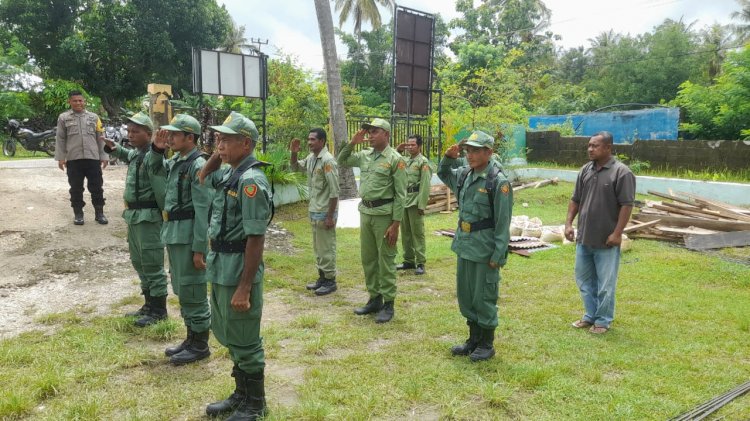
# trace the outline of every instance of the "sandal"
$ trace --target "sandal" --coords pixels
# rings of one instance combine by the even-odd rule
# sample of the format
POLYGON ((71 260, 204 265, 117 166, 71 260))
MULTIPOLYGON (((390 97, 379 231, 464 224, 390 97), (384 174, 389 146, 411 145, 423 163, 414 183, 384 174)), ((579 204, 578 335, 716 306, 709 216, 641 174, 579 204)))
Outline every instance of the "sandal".
POLYGON ((610 329, 606 327, 594 325, 589 329, 589 333, 600 335, 605 333, 610 329))
POLYGON ((580 329, 587 328, 594 326, 594 324, 590 322, 589 322, 582 319, 576 321, 571 324, 572 327, 580 329))

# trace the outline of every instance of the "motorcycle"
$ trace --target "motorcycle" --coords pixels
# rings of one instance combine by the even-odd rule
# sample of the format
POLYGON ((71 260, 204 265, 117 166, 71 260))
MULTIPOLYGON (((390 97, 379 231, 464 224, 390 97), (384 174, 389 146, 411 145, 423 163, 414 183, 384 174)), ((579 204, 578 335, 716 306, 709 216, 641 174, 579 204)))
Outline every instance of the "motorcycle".
POLYGON ((9 137, 3 142, 3 155, 10 157, 15 155, 18 142, 22 147, 28 151, 34 151, 44 152, 50 156, 54 156, 55 152, 56 136, 56 128, 51 129, 40 133, 36 133, 29 129, 21 127, 21 125, 16 119, 10 119, 6 128, 9 133, 9 137))
MULTIPOLYGON (((105 133, 104 136, 109 139, 113 140, 117 144, 118 144, 124 148, 130 149, 129 140, 127 134, 127 126, 123 124, 118 126, 114 125, 109 125, 104 128, 105 133)), ((110 165, 116 165, 119 161, 115 158, 110 158, 110 165)))

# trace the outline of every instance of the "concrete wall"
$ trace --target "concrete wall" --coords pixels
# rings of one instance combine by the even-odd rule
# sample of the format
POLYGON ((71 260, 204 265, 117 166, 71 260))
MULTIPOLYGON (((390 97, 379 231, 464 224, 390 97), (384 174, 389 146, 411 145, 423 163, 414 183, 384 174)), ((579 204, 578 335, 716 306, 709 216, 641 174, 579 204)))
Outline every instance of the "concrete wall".
POLYGON ((597 132, 606 130, 613 133, 615 143, 633 142, 638 139, 649 139, 674 140, 678 139, 679 108, 653 108, 653 109, 597 113, 562 115, 542 115, 529 117, 529 127, 533 129, 541 129, 545 126, 560 124, 565 124, 566 120, 571 120, 576 134, 589 137, 597 132))
MULTIPOLYGON (((703 141, 699 140, 673 141, 648 140, 646 141, 636 141, 632 144, 616 144, 613 149, 614 153, 626 155, 631 161, 635 160, 648 162, 653 169, 662 168, 675 168, 699 171, 708 169, 717 171, 730 170, 746 170, 750 164, 750 141, 703 141)), ((527 157, 528 162, 553 162, 566 165, 581 165, 587 161, 586 147, 589 137, 561 137, 558 132, 527 132, 526 146, 529 150, 527 157)))

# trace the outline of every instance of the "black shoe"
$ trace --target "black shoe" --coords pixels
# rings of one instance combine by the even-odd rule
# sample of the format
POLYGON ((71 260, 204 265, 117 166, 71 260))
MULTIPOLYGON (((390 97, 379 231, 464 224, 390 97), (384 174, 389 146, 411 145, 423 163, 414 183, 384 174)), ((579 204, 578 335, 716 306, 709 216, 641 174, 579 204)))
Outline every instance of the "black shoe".
POLYGON ((421 275, 425 274, 425 271, 424 264, 418 264, 415 271, 415 275, 421 275))
POLYGON ((377 296, 369 299, 366 305, 362 307, 355 308, 354 313, 358 315, 364 315, 368 314, 375 313, 381 310, 383 306, 383 299, 381 295, 377 296))
POLYGON ((127 317, 138 317, 146 315, 150 310, 150 302, 151 298, 148 290, 141 290, 144 297, 144 303, 141 308, 135 311, 129 312, 124 315, 127 317))
POLYGON ((306 287, 307 290, 316 290, 321 287, 321 286, 325 279, 324 275, 322 270, 318 269, 319 277, 315 282, 307 284, 306 287))
POLYGON ((481 329, 481 339, 478 345, 475 350, 471 353, 469 357, 471 361, 475 362, 480 361, 487 360, 491 358, 495 355, 495 351, 493 346, 495 329, 494 328, 490 329, 481 329))
POLYGON ((246 388, 244 378, 244 372, 241 371, 237 365, 235 365, 232 372, 232 377, 234 377, 236 386, 235 390, 227 399, 209 404, 206 408, 206 414, 209 416, 214 416, 233 411, 245 400, 246 392, 246 388))
POLYGON ((208 343, 209 333, 208 329, 204 332, 193 332, 192 339, 186 347, 180 352, 171 356, 170 362, 175 365, 182 365, 192 363, 206 358, 211 355, 208 343))
POLYGON ((82 209, 74 209, 74 225, 84 225, 84 214, 82 209))
POLYGON ((139 327, 144 327, 158 323, 159 321, 166 320, 168 317, 166 305, 166 295, 159 297, 151 297, 151 305, 148 313, 144 315, 139 319, 135 321, 135 325, 139 327))
POLYGON ((403 263, 396 266, 396 269, 399 270, 415 269, 415 265, 412 263, 407 262, 403 262, 403 263))
POLYGON ((95 220, 100 224, 104 225, 108 224, 108 220, 104 214, 103 211, 103 207, 95 207, 95 220))
POLYGON ((319 288, 315 290, 315 295, 320 296, 327 295, 336 291, 337 289, 337 284, 335 278, 333 279, 325 279, 319 288))
POLYGON ((471 354, 476 348, 479 342, 481 335, 481 330, 477 323, 471 321, 467 321, 467 325, 469 326, 469 337, 464 344, 452 346, 451 351, 452 355, 457 356, 466 356, 471 354))
POLYGON ((190 328, 191 327, 187 327, 187 336, 185 340, 180 344, 176 346, 165 348, 165 356, 170 357, 181 352, 186 349, 189 345, 193 337, 193 333, 190 328))
POLYGON ((255 421, 266 416, 266 405, 264 387, 264 376, 263 372, 251 374, 242 372, 245 383, 246 396, 243 401, 226 421, 255 421))
POLYGON ((394 314, 394 301, 385 302, 382 308, 378 313, 375 318, 376 323, 384 323, 388 322, 393 318, 394 314))

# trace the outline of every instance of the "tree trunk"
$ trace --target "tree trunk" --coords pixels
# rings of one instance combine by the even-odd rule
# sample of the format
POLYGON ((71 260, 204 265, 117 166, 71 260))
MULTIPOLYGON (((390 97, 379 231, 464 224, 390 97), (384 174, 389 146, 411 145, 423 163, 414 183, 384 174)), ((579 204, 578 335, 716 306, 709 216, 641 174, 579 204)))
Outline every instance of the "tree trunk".
MULTIPOLYGON (((348 137, 339 66, 336 50, 334 29, 330 4, 330 0, 314 0, 319 27, 322 48, 323 52, 329 102, 330 123, 333 131, 333 141, 337 155, 343 145, 349 141, 348 137)), ((339 167, 340 199, 347 199, 357 197, 357 192, 355 180, 352 168, 346 167, 339 167)))
POLYGON ((120 114, 120 102, 114 99, 107 96, 101 96, 101 104, 107 113, 107 116, 110 120, 116 117, 120 114))

